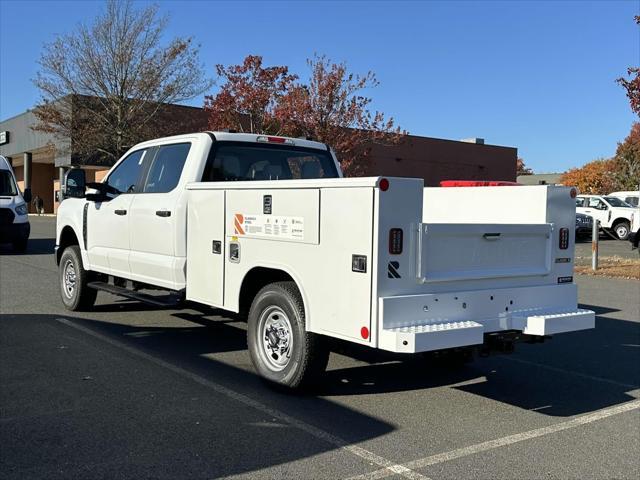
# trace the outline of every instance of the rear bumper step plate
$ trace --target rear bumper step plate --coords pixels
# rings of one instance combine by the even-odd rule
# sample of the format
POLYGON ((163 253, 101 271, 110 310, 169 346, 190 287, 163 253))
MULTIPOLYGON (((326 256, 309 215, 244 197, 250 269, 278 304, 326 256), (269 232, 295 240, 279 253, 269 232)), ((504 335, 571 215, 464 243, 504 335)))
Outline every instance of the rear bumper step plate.
POLYGON ((484 333, 484 327, 479 323, 472 321, 456 321, 454 322, 445 322, 394 328, 390 329, 383 329, 380 335, 379 342, 380 348, 391 351, 411 353, 482 344, 484 333))
POLYGON ((517 329, 522 330, 523 334, 543 336, 595 328, 595 314, 593 311, 584 309, 578 309, 570 311, 545 313, 539 312, 515 312, 512 318, 512 325, 517 329))

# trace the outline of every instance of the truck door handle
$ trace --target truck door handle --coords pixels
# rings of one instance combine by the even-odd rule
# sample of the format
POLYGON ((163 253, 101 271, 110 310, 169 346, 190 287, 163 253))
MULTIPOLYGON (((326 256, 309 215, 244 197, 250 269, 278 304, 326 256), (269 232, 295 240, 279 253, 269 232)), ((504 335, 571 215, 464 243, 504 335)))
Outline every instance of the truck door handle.
POLYGON ((486 240, 499 240, 501 235, 501 233, 485 233, 484 235, 483 233, 483 238, 486 240))
POLYGON ((170 217, 171 215, 171 211, 165 210, 159 210, 155 212, 157 216, 162 217, 170 217))
POLYGON ((127 210, 121 209, 117 209, 113 211, 117 215, 125 215, 127 214, 127 210))

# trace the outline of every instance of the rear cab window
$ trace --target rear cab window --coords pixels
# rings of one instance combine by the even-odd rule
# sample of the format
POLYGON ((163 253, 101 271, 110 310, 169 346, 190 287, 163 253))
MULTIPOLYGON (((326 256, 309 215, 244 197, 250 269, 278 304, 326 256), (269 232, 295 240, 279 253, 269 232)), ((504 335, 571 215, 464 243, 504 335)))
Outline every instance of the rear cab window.
POLYGON ((191 147, 191 143, 187 142, 185 143, 173 144, 156 147, 157 149, 145 180, 143 190, 144 193, 167 193, 173 190, 177 185, 179 181, 187 158, 191 147))
POLYGON ((221 141, 214 145, 209 157, 203 176, 203 181, 245 181, 335 178, 339 177, 333 158, 328 150, 323 150, 293 146, 261 144, 256 144, 248 142, 227 142, 221 141))

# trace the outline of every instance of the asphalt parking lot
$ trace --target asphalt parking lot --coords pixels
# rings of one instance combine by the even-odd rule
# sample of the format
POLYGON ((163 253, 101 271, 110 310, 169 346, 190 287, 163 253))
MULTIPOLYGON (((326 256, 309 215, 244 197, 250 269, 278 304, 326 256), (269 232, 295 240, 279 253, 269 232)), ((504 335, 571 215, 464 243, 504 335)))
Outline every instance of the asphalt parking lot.
MULTIPOLYGON (((599 255, 602 257, 606 256, 611 257, 617 257, 627 259, 639 259, 638 250, 631 250, 631 242, 614 239, 605 233, 601 233, 599 237, 598 247, 599 255)), ((576 242, 575 257, 576 265, 590 265, 592 256, 592 243, 590 238, 588 239, 580 239, 576 242)))
POLYGON ((541 345, 520 344, 514 354, 479 359, 459 369, 449 369, 412 358, 381 355, 336 344, 326 376, 313 395, 288 395, 268 389, 254 374, 246 351, 245 323, 210 309, 162 310, 100 293, 95 311, 81 314, 64 311, 59 298, 53 252, 54 218, 33 218, 30 246, 26 255, 13 255, 6 246, 0 249, 0 478, 205 478, 408 478, 419 479, 640 478, 640 282, 577 276, 581 306, 597 311, 596 330, 560 335, 541 345))

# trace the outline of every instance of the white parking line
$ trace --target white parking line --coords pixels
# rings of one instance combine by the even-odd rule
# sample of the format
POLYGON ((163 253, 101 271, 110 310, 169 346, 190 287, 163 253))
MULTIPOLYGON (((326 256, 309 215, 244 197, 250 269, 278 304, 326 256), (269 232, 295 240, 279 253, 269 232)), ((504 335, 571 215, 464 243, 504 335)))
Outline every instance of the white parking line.
MULTIPOLYGON (((574 428, 607 418, 616 415, 638 409, 640 408, 640 400, 634 400, 616 406, 600 410, 549 426, 488 441, 419 459, 408 462, 404 466, 412 470, 442 463, 490 450, 574 428)), ((385 478, 394 474, 388 468, 352 477, 348 480, 373 480, 385 478)))
POLYGON ((387 472, 385 476, 398 474, 413 480, 429 480, 428 478, 412 470, 408 467, 400 465, 363 448, 350 444, 343 439, 321 429, 290 416, 278 410, 261 403, 256 400, 160 359, 131 347, 121 342, 70 321, 64 318, 57 318, 57 321, 107 343, 111 345, 189 379, 218 393, 270 416, 281 420, 300 430, 358 457, 383 468, 377 471, 387 472))

